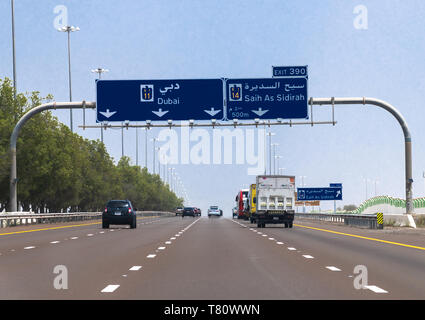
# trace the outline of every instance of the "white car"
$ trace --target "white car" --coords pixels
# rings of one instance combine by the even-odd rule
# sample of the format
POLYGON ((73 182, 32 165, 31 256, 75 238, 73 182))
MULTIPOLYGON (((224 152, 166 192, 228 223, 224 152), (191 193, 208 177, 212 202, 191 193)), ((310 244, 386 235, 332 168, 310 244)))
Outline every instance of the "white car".
POLYGON ((208 210, 208 217, 215 216, 222 216, 222 210, 219 209, 218 206, 210 206, 210 208, 208 210))

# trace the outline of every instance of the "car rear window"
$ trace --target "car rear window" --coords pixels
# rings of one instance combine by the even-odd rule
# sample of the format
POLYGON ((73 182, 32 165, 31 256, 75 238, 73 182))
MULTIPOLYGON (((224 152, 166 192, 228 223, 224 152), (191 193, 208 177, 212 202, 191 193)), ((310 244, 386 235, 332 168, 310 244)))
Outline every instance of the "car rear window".
POLYGON ((195 208, 191 207, 185 207, 184 210, 192 210, 195 208))
POLYGON ((115 208, 128 207, 129 205, 127 201, 112 201, 108 202, 107 206, 113 208, 115 208))

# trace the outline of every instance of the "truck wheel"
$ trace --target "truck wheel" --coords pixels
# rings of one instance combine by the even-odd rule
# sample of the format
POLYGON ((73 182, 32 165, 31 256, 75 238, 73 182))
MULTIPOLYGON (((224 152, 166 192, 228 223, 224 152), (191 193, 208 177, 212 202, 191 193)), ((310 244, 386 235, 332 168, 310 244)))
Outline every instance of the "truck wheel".
POLYGON ((262 224, 261 223, 257 223, 257 228, 261 228, 262 226, 262 224))
POLYGON ((266 224, 264 222, 262 225, 262 228, 265 228, 266 226, 266 224))
POLYGON ((103 222, 102 223, 102 228, 105 229, 109 228, 109 223, 103 222))
POLYGON ((286 221, 284 224, 284 228, 288 228, 288 223, 286 221))
POLYGON ((293 227, 293 223, 292 222, 289 224, 289 228, 292 228, 293 227))

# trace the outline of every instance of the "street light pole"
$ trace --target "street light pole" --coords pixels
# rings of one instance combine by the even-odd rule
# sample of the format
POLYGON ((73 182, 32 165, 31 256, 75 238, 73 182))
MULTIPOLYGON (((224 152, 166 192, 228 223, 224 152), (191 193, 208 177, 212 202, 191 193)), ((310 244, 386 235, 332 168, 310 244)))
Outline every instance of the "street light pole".
POLYGON ((271 160, 272 162, 271 153, 271 145, 272 147, 271 138, 274 134, 275 135, 274 133, 270 132, 267 133, 269 137, 269 173, 271 176, 271 160))
POLYGON ((157 139, 156 138, 152 138, 151 141, 153 141, 153 162, 152 160, 153 168, 153 174, 155 174, 155 143, 157 139))
MULTIPOLYGON (((70 48, 70 32, 80 31, 79 30, 81 29, 79 27, 69 26, 65 26, 56 30, 63 32, 67 32, 68 42, 68 65, 69 95, 69 101, 72 102, 72 94, 71 67, 70 48)), ((72 133, 73 131, 73 116, 72 109, 70 109, 70 127, 72 133)))
MULTIPOLYGON (((91 71, 92 73, 96 73, 98 74, 98 78, 100 81, 101 77, 101 74, 106 72, 110 72, 109 71, 108 69, 104 69, 99 67, 100 68, 94 69, 92 69, 91 71)), ((104 142, 103 139, 103 126, 100 128, 101 132, 101 140, 102 144, 104 142)))
POLYGON ((136 129, 136 166, 138 166, 138 129, 136 126, 135 131, 136 129))
POLYGON ((14 96, 14 100, 16 100, 17 85, 16 80, 16 61, 15 42, 15 35, 14 16, 14 0, 11 0, 12 27, 12 42, 13 62, 13 78, 14 96))

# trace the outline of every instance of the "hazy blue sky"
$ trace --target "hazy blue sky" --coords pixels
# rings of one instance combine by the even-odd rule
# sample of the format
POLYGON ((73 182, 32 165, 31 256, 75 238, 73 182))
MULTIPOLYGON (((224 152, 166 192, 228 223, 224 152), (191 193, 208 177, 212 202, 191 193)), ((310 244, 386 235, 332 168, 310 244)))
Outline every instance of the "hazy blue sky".
MULTIPOLYGON (((129 0, 123 1, 101 0, 81 1, 15 0, 17 78, 19 91, 39 90, 43 96, 51 92, 57 101, 68 101, 67 49, 66 34, 55 31, 53 23, 56 15, 53 11, 57 5, 66 5, 70 23, 82 29, 71 36, 73 100, 95 100, 95 75, 89 71, 99 66, 111 70, 103 79, 152 79, 235 78, 271 77, 271 65, 309 65, 309 97, 339 97, 366 96, 380 98, 393 104, 404 116, 412 133, 414 197, 424 197, 425 142, 424 131, 425 112, 423 103, 425 64, 425 1, 362 1, 358 0, 332 1, 259 1, 129 0), (352 23, 357 15, 353 11, 357 5, 365 5, 368 11, 368 30, 358 30, 352 23)), ((277 154, 282 156, 280 163, 286 174, 305 177, 306 186, 327 186, 331 182, 343 182, 343 200, 338 206, 353 203, 358 204, 366 198, 366 186, 362 177, 368 178, 368 197, 375 195, 375 180, 379 180, 376 193, 404 198, 404 141, 400 126, 390 114, 376 107, 354 106, 337 106, 335 112, 337 126, 306 126, 273 128, 273 142, 279 143, 277 154)), ((205 210, 211 204, 217 204, 230 212, 237 190, 254 182, 254 176, 247 176, 247 165, 175 165, 193 203, 205 210)), ((11 14, 9 0, 0 0, 0 77, 12 77, 11 14)), ((119 130, 107 130, 104 135, 106 147, 116 161, 121 155, 121 136, 119 130)), ((135 164, 135 129, 125 131, 125 152, 135 164)), ((331 108, 323 107, 315 111, 314 120, 330 120, 331 108)), ((78 133, 90 139, 100 139, 99 129, 76 129, 78 133)), ((140 130, 139 163, 144 164, 144 132, 140 130)), ((55 111, 55 116, 69 125, 69 111, 55 111)), ((74 127, 82 124, 82 111, 74 111, 74 127)), ((88 111, 86 121, 95 124, 95 111, 88 111)), ((152 145, 149 141, 148 168, 152 168, 152 145)), ((323 203, 322 209, 333 208, 333 202, 323 203)), ((149 138, 156 136, 159 130, 150 130, 149 138)))

